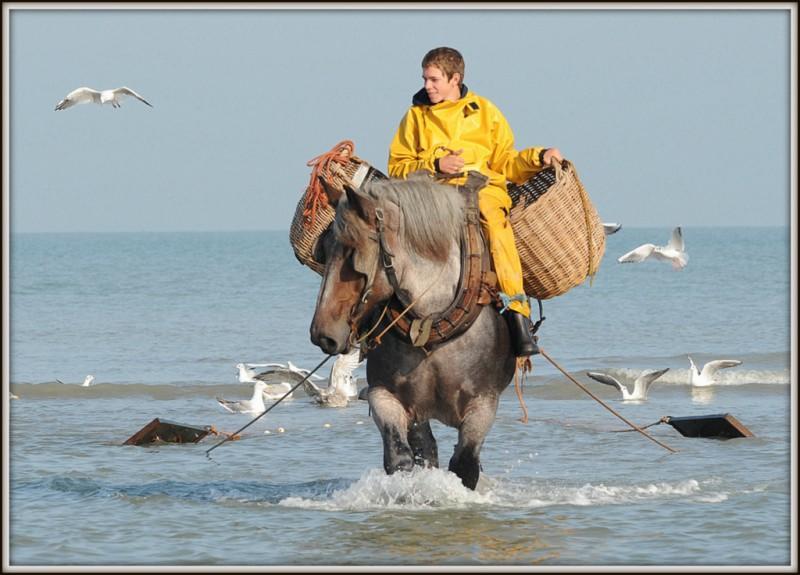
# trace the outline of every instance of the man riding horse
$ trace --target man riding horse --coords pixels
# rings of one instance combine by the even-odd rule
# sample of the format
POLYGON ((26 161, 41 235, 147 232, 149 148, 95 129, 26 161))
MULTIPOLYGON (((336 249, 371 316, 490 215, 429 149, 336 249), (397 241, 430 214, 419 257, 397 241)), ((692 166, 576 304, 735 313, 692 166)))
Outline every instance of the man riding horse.
POLYGON ((518 152, 514 147, 513 133, 503 114, 492 102, 468 90, 464 83, 464 59, 456 49, 441 47, 429 51, 422 60, 424 87, 413 96, 412 105, 402 120, 390 146, 388 166, 389 176, 405 179, 412 172, 426 170, 448 179, 448 183, 455 185, 464 184, 468 170, 477 170, 489 178, 488 184, 480 191, 478 200, 482 230, 488 242, 503 299, 511 313, 505 314, 511 331, 515 356, 526 357, 539 352, 532 338, 528 299, 524 292, 522 270, 512 228, 508 218, 512 202, 506 190, 507 180, 520 185, 553 161, 562 161, 558 148, 531 147, 518 152))

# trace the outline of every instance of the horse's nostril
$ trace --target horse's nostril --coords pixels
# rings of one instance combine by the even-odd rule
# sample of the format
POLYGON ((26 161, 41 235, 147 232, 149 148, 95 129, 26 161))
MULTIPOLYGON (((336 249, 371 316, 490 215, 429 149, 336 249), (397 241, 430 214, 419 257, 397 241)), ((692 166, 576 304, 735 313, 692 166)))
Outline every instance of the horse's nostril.
POLYGON ((338 344, 335 340, 331 338, 326 336, 322 336, 319 341, 318 345, 325 353, 332 354, 338 353, 340 351, 338 348, 338 344))

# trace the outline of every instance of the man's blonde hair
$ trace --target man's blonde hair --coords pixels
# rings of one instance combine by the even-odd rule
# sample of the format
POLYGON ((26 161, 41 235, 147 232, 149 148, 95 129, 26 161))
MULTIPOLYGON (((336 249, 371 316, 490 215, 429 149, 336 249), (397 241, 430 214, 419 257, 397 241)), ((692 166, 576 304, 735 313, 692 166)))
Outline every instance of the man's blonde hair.
POLYGON ((434 66, 440 69, 448 80, 452 78, 455 73, 459 73, 459 86, 464 82, 464 70, 465 66, 463 57, 457 50, 447 47, 439 47, 431 50, 425 55, 422 61, 422 68, 424 69, 430 66, 434 66))

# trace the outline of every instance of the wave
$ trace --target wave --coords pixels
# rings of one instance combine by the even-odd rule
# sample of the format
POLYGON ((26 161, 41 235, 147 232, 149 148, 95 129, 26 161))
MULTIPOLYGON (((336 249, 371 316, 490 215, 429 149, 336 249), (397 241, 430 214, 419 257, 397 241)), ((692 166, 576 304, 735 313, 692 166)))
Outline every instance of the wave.
POLYGON ((657 499, 696 497, 705 501, 727 499, 727 494, 719 492, 705 493, 701 483, 693 479, 671 482, 648 483, 640 485, 611 485, 586 483, 581 485, 565 486, 561 483, 550 482, 520 483, 504 479, 494 479, 483 474, 475 491, 467 489, 454 474, 440 469, 426 469, 416 468, 410 472, 387 475, 381 470, 369 470, 357 481, 345 489, 322 498, 288 497, 279 503, 284 506, 339 511, 364 511, 395 508, 412 511, 431 509, 465 509, 480 506, 526 509, 564 505, 571 506, 587 506, 625 504, 657 499))
MULTIPOLYGON (((37 383, 20 382, 11 384, 10 391, 20 398, 58 399, 65 398, 103 399, 142 396, 157 400, 170 400, 187 397, 249 397, 252 393, 252 384, 217 384, 173 382, 160 384, 124 383, 99 383, 85 388, 79 384, 62 384, 49 382, 37 383)), ((758 369, 743 369, 739 367, 718 371, 714 386, 773 385, 788 385, 791 381, 790 370, 758 369)), ((585 370, 573 371, 573 375, 584 376, 586 371, 597 371, 606 373, 614 377, 624 384, 630 384, 645 370, 641 369, 611 367, 590 367, 585 370)), ((657 380, 658 385, 690 385, 689 369, 671 369, 657 380)), ((554 377, 547 375, 529 375, 530 381, 547 383, 552 381, 554 377)), ((359 388, 366 386, 366 380, 360 377, 357 381, 359 388)), ((302 389, 298 388, 298 393, 303 394, 302 389)), ((560 380, 564 377, 559 375, 556 379, 560 380)), ((324 381, 320 385, 327 385, 324 381)))
MULTIPOLYGON (((789 370, 755 369, 744 369, 740 367, 731 368, 718 371, 715 380, 714 386, 730 386, 754 384, 767 384, 788 385, 791 379, 789 370)), ((671 369, 659 378, 656 383, 660 384, 691 385, 690 369, 671 369)), ((600 371, 617 378, 622 384, 631 383, 645 371, 644 369, 616 368, 605 369, 597 368, 589 371, 600 371)))
MULTIPOLYGON (((249 398, 252 394, 253 388, 252 384, 219 384, 185 383, 176 382, 161 384, 121 383, 100 383, 85 387, 79 384, 39 383, 12 383, 9 390, 22 399, 26 398, 57 399, 64 398, 101 399, 122 398, 138 396, 145 396, 152 399, 161 400, 170 400, 187 397, 207 397, 212 398, 216 396, 249 398)), ((297 389, 301 394, 303 390, 297 389)))
POLYGON ((87 498, 98 497, 116 497, 132 500, 172 498, 204 502, 270 505, 327 511, 358 511, 397 510, 410 511, 471 509, 476 507, 526 509, 559 506, 573 506, 577 507, 634 504, 656 500, 687 500, 706 503, 723 502, 732 495, 715 480, 698 481, 694 479, 626 484, 586 483, 567 485, 560 481, 521 481, 504 478, 496 479, 482 474, 476 490, 468 490, 455 475, 445 470, 416 468, 411 471, 386 475, 382 469, 368 469, 355 481, 341 478, 282 484, 227 480, 202 483, 170 480, 128 485, 107 485, 94 479, 61 476, 25 482, 15 482, 12 487, 16 494, 33 493, 39 496, 87 498))

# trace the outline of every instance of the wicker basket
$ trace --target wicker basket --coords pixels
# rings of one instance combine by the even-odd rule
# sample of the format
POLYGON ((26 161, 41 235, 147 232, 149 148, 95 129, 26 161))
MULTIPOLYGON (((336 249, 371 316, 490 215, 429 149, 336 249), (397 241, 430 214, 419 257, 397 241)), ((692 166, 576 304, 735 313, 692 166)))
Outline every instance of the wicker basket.
POLYGON ((300 263, 307 266, 320 275, 324 274, 324 265, 316 261, 313 256, 316 241, 333 221, 335 214, 335 210, 327 204, 318 209, 313 220, 305 214, 306 195, 304 193, 297 205, 290 229, 290 241, 296 257, 300 263))
POLYGON ((510 217, 522 266, 525 293, 529 296, 544 300, 563 294, 596 273, 605 250, 605 235, 601 221, 582 184, 572 163, 564 161, 563 165, 557 165, 543 170, 521 186, 510 186, 509 194, 512 198, 510 217))
POLYGON ((386 178, 386 176, 352 153, 355 147, 351 141, 342 141, 328 152, 309 161, 307 165, 313 166, 309 184, 297 205, 290 229, 290 241, 297 259, 320 275, 324 274, 324 265, 316 261, 313 256, 317 240, 332 222, 335 216, 335 209, 328 203, 327 196, 320 185, 319 176, 330 189, 344 194, 345 183, 356 189, 365 183, 377 178, 386 178))

